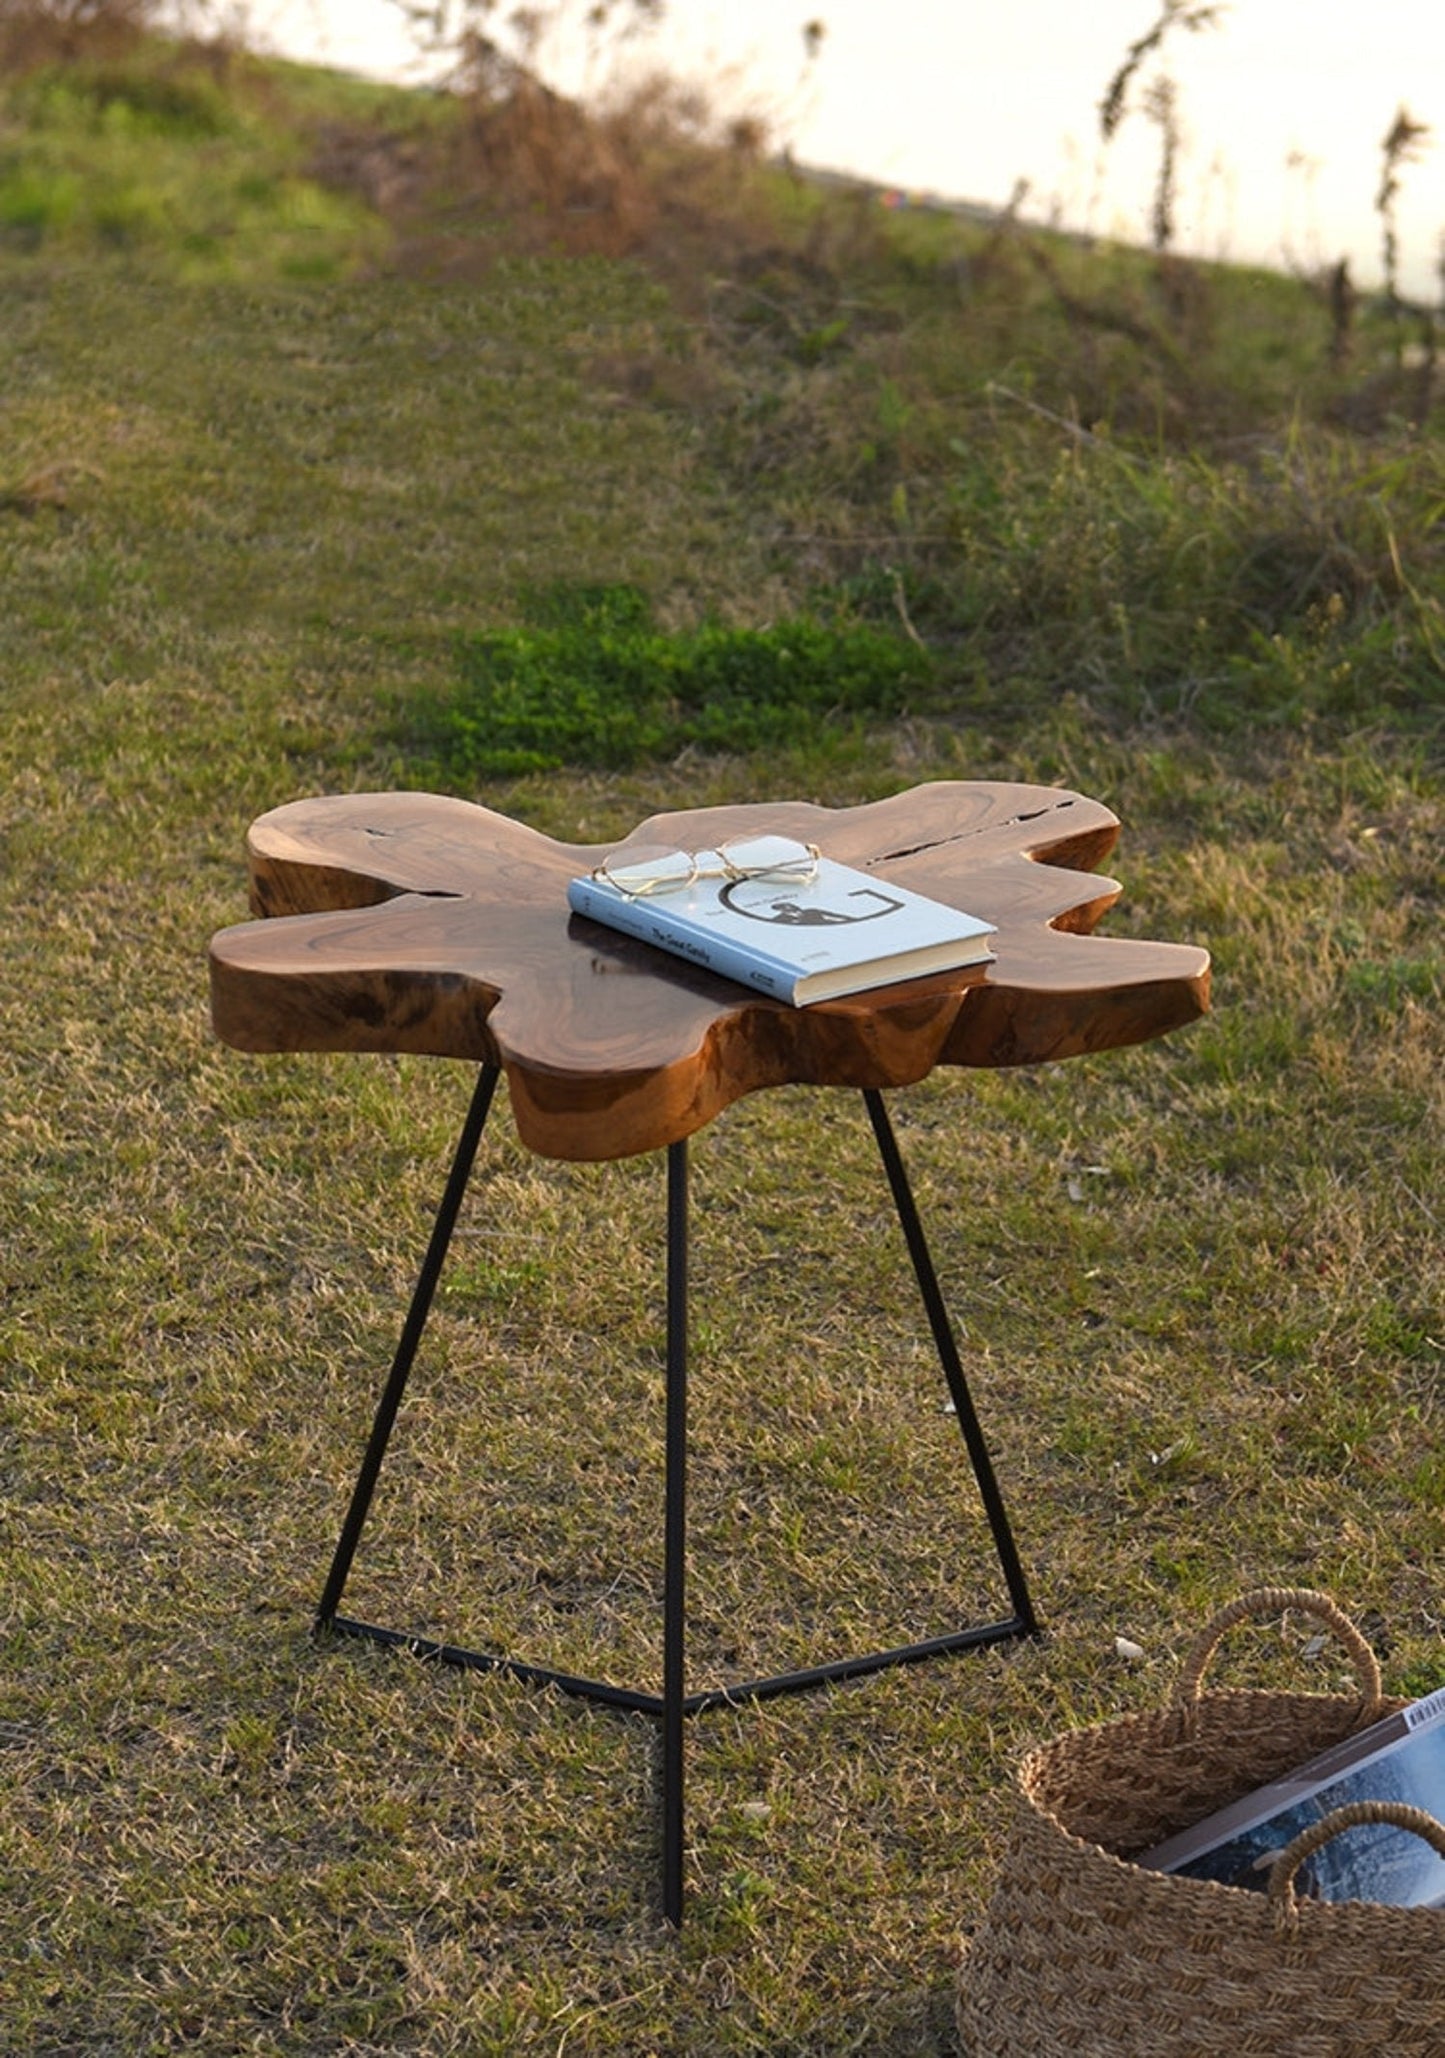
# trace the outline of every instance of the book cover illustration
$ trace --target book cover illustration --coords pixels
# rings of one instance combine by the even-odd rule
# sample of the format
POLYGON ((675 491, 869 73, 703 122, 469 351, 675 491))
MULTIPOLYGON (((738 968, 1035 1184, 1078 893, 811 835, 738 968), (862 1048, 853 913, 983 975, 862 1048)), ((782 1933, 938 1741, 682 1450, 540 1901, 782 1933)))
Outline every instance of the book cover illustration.
MULTIPOLYGON (((1445 1688, 1313 1759, 1294 1773, 1156 1847, 1138 1860, 1139 1864, 1183 1876, 1264 1892, 1274 1858, 1296 1835, 1348 1801, 1405 1801, 1445 1821, 1445 1688)), ((1348 1828, 1305 1861, 1296 1883, 1299 1894, 1326 1901, 1364 1900, 1404 1906, 1445 1906, 1445 1861, 1419 1836, 1386 1823, 1348 1828)))

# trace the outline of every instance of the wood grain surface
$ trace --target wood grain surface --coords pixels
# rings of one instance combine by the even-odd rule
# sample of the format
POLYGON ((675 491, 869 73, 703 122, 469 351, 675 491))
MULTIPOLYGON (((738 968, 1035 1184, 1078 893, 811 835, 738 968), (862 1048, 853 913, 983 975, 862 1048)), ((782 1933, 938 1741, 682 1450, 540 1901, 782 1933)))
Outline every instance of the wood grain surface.
POLYGON ((740 1095, 782 1082, 879 1088, 914 1082, 940 1063, 987 1067, 1035 1063, 1151 1039, 1195 1019, 1208 1007, 1208 954, 1191 946, 1091 934, 1121 889, 1092 870, 1112 851, 1120 825, 1104 805, 1066 790, 996 782, 936 782, 860 807, 832 810, 799 801, 685 811, 650 817, 626 842, 704 850, 735 836, 776 831, 817 843, 825 854, 996 923, 994 962, 796 1010, 569 912, 565 886, 618 846, 562 844, 493 811, 454 798, 405 792, 319 797, 281 806, 254 822, 247 841, 254 920, 218 932, 211 945, 212 1013, 218 1035, 241 1050, 419 1052, 502 1064, 522 1141, 545 1156, 601 1160, 657 1148, 692 1133, 740 1095))

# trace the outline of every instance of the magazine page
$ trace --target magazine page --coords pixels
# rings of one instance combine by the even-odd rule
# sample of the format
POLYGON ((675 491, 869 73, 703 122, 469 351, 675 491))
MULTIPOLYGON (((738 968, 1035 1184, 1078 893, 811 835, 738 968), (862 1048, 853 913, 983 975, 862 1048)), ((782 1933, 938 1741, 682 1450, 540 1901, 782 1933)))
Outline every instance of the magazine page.
MULTIPOLYGON (((1298 1833, 1346 1802, 1361 1800, 1402 1801, 1445 1821, 1445 1690, 1380 1726, 1395 1729, 1394 1740, 1331 1777, 1328 1773, 1301 1792, 1309 1768, 1262 1792, 1261 1797, 1291 1788, 1298 1797, 1211 1842, 1191 1856, 1179 1856, 1174 1848, 1189 1840, 1187 1831, 1138 1861, 1183 1876, 1264 1891, 1273 1859, 1298 1833)), ((1445 1906, 1445 1861, 1421 1838, 1388 1824, 1355 1826, 1329 1842, 1303 1865, 1296 1887, 1301 1894, 1328 1901, 1367 1900, 1406 1906, 1445 1906)), ((1342 1746, 1314 1764, 1324 1769, 1348 1747, 1342 1746)))

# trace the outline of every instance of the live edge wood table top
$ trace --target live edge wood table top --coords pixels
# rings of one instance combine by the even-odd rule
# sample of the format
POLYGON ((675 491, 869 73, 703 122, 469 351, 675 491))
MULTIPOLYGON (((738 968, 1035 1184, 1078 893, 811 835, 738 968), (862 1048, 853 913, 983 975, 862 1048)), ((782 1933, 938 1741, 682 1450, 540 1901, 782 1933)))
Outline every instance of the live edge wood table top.
POLYGON ((495 812, 456 798, 402 791, 303 799, 261 816, 248 834, 253 920, 218 932, 211 945, 213 1020, 222 1040, 251 1052, 331 1050, 428 1053, 502 1066, 520 1139, 538 1154, 599 1161, 679 1143, 746 1092, 790 1082, 875 1089, 916 1082, 938 1064, 1003 1068, 1147 1041, 1197 1018, 1208 1006, 1209 957, 1198 947, 1091 934, 1122 889, 1094 871, 1114 847, 1120 823, 1103 804, 1067 790, 1001 782, 938 782, 837 811, 797 801, 656 814, 626 842, 706 850, 737 836, 773 831, 816 843, 825 854, 995 923, 994 962, 796 1010, 569 912, 566 883, 619 846, 560 843, 495 812))

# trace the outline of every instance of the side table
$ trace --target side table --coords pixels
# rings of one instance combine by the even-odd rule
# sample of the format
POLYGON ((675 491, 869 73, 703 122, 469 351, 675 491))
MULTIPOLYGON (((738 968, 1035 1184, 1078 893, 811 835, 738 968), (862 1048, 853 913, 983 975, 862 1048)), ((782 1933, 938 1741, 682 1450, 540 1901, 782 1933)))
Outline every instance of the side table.
POLYGON ((711 1708, 803 1689, 1037 1631, 1033 1604, 882 1094, 948 1064, 987 1068, 1038 1063, 1151 1039, 1198 1017, 1208 1005, 1208 955, 1198 948, 1090 934, 1121 889, 1094 871, 1118 838, 1119 821, 1103 804, 1066 790, 999 782, 940 782, 839 811, 799 802, 689 810, 650 817, 626 843, 708 850, 729 839, 774 832, 818 844, 826 855, 980 915, 997 925, 994 962, 795 1010, 568 912, 565 884, 618 846, 565 845, 473 803, 409 791, 326 797, 284 805, 256 820, 247 838, 254 920, 220 931, 211 943, 212 1013, 218 1035, 240 1050, 412 1052, 472 1060, 481 1070, 319 1604, 316 1627, 400 1646, 442 1662, 505 1673, 656 1719, 662 1728, 662 1912, 675 1925, 683 1916, 684 1719, 711 1708), (688 1219, 687 1138, 741 1095, 786 1082, 862 1090, 1011 1605, 1000 1620, 787 1674, 688 1693, 685 1675, 688 1219), (548 1158, 602 1160, 667 1150, 667 1343, 662 1691, 633 1690, 343 1617, 339 1606, 499 1077, 505 1074, 520 1140, 548 1158))

